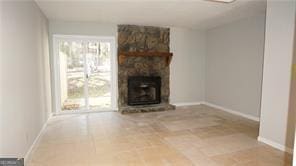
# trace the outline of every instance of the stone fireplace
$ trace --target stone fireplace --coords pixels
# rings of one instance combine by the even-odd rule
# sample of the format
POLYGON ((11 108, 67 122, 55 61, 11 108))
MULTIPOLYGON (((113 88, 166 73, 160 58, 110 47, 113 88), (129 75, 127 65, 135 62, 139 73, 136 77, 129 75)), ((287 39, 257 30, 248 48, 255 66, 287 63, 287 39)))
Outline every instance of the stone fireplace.
POLYGON ((118 25, 118 58, 119 62, 118 67, 118 89, 119 93, 118 103, 119 111, 123 113, 132 112, 140 112, 161 111, 174 109, 175 107, 169 104, 170 89, 169 84, 170 73, 169 64, 172 55, 169 51, 169 28, 165 28, 146 26, 124 25, 118 25))

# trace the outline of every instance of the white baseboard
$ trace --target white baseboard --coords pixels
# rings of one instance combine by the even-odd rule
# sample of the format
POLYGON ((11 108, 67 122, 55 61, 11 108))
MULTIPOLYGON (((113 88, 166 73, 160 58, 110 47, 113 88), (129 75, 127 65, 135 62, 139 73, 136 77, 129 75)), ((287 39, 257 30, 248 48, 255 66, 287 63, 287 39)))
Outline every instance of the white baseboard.
POLYGON ((218 105, 207 102, 202 102, 202 104, 218 109, 235 115, 241 116, 248 119, 259 122, 260 121, 259 117, 257 117, 250 115, 246 114, 233 110, 220 106, 218 106, 218 105))
POLYGON ((289 148, 285 146, 275 142, 262 137, 258 136, 257 140, 260 142, 264 143, 273 147, 280 150, 288 153, 293 154, 293 149, 291 148, 289 148))
POLYGON ((42 127, 40 131, 35 139, 33 143, 30 147, 26 154, 25 153, 24 161, 26 166, 28 164, 26 163, 30 160, 32 152, 33 152, 33 148, 39 143, 40 139, 44 133, 45 131, 46 126, 48 125, 49 119, 51 119, 51 118, 53 114, 51 113, 48 118, 47 120, 42 127))
POLYGON ((177 107, 188 106, 199 105, 203 103, 201 102, 181 102, 179 103, 173 103, 171 104, 176 106, 177 107))

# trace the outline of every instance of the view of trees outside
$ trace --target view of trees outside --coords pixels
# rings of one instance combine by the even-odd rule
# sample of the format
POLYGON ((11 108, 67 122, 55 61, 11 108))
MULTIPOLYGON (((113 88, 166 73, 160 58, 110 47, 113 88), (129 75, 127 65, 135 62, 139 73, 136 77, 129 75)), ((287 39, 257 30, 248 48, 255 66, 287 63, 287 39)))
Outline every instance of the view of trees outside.
POLYGON ((66 68, 66 70, 61 72, 66 72, 65 78, 61 78, 61 83, 65 86, 61 86, 61 90, 62 102, 62 110, 77 110, 86 108, 86 99, 88 99, 88 109, 96 109, 110 107, 111 103, 111 72, 110 74, 111 67, 110 54, 111 48, 110 43, 98 42, 88 42, 84 43, 80 42, 69 42, 65 41, 60 43, 59 48, 59 55, 62 57, 66 57, 60 61, 66 61, 65 66, 62 66, 63 63, 60 62, 60 68, 66 68))

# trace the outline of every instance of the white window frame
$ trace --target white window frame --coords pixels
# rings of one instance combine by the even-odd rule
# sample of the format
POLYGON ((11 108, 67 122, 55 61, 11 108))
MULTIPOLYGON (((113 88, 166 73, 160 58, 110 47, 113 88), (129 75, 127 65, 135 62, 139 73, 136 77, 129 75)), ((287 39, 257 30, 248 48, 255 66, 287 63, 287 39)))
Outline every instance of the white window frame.
POLYGON ((118 97, 118 88, 117 84, 118 84, 117 76, 118 70, 117 65, 118 67, 117 57, 115 38, 116 37, 108 36, 92 36, 70 35, 53 35, 53 57, 54 85, 54 90, 55 110, 54 114, 58 114, 79 113, 93 112, 112 111, 118 111, 117 101, 118 97), (60 99, 61 99, 60 81, 60 77, 59 73, 60 69, 58 54, 59 54, 58 45, 58 41, 60 40, 67 41, 88 42, 109 42, 111 45, 111 99, 111 108, 95 110, 74 110, 62 111, 61 108, 61 103, 60 99))

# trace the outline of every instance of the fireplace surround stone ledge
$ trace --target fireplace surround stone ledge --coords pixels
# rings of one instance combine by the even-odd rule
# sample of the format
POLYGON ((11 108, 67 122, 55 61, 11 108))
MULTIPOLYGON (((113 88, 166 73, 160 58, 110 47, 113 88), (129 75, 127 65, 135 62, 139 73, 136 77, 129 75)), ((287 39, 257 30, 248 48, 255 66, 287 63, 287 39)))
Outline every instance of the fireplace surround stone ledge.
POLYGON ((131 106, 126 106, 119 108, 119 110, 122 114, 129 113, 138 113, 151 112, 166 111, 175 110, 176 106, 171 104, 163 103, 159 104, 147 105, 131 106))

